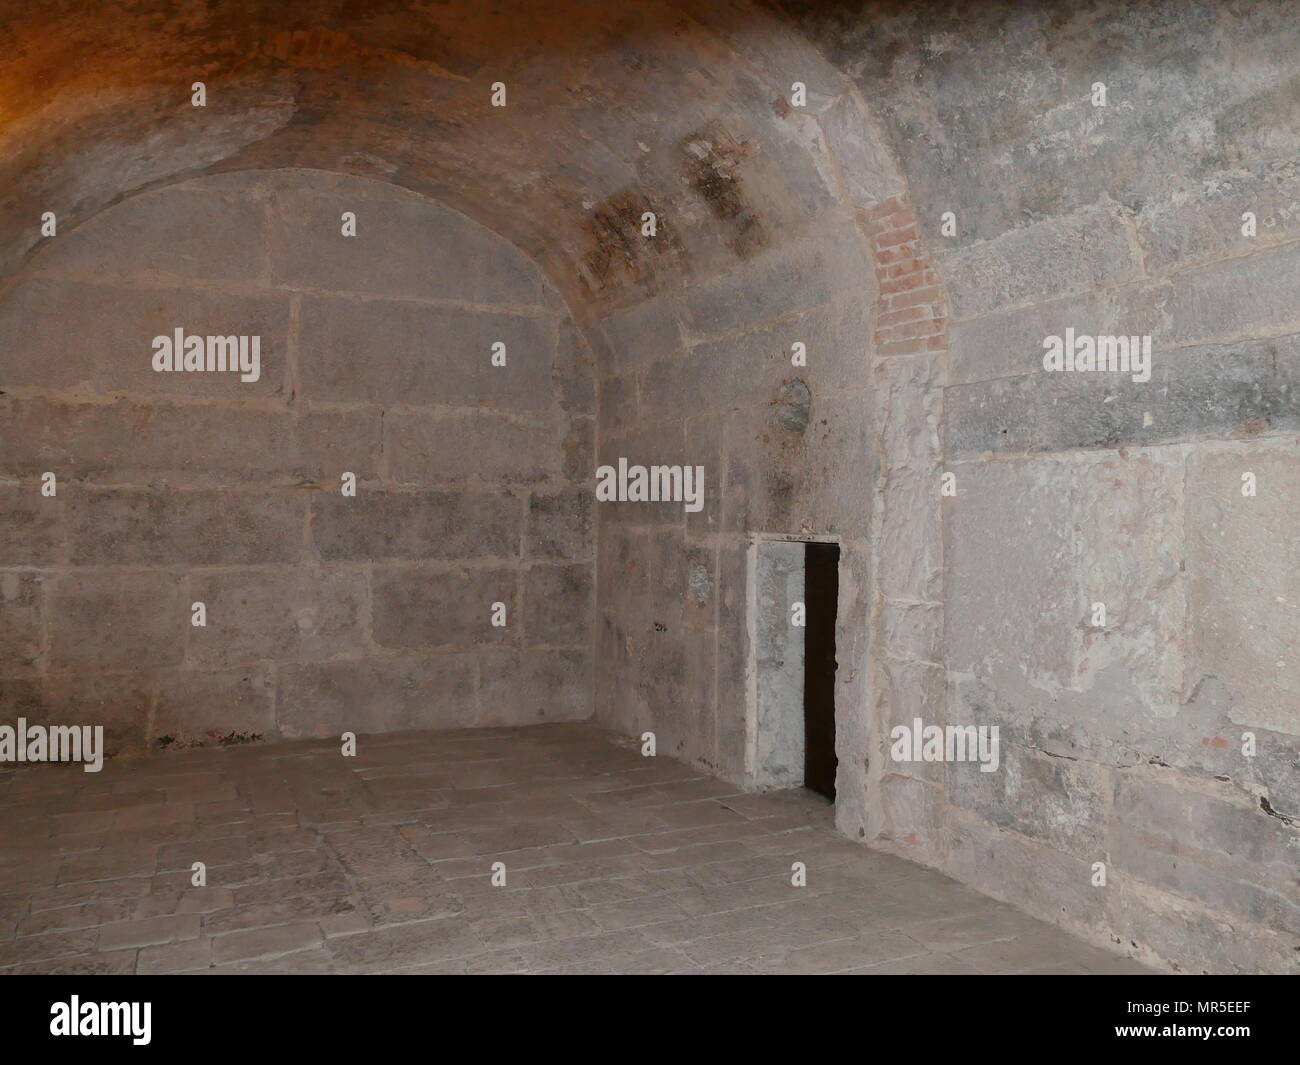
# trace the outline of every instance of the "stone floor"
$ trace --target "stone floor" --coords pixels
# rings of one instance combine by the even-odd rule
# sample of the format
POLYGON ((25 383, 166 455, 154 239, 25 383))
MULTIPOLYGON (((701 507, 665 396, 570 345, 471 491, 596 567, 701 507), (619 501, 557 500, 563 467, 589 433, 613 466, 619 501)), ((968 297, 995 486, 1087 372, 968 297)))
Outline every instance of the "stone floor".
POLYGON ((363 737, 356 758, 343 758, 337 743, 320 741, 198 750, 111 761, 96 775, 69 766, 7 767, 0 775, 0 972, 38 973, 354 973, 1113 973, 1145 971, 921 867, 867 849, 832 832, 830 806, 809 792, 748 795, 665 758, 647 760, 625 741, 580 724, 363 737), (207 887, 190 886, 194 862, 206 863, 207 887), (791 885, 793 862, 807 865, 807 887, 791 885), (492 886, 491 866, 505 864, 506 885, 492 886))

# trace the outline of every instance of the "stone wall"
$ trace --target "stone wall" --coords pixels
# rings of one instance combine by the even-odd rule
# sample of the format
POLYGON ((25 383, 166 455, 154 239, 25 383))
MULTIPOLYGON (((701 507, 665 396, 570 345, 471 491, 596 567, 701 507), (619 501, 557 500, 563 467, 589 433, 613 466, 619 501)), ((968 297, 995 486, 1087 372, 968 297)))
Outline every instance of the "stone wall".
POLYGON ((660 750, 736 779, 744 779, 748 657, 747 548, 754 533, 838 537, 844 544, 846 569, 857 578, 843 583, 844 705, 858 700, 862 677, 854 643, 864 637, 866 541, 862 518, 870 512, 872 465, 869 443, 870 371, 866 359, 871 307, 858 292, 868 260, 852 222, 847 226, 765 256, 722 279, 614 316, 602 324, 612 358, 600 360, 601 429, 599 451, 601 463, 687 463, 705 468, 705 502, 701 512, 688 514, 680 503, 599 503, 599 633, 596 701, 598 718, 629 733, 655 730, 660 750), (807 345, 808 366, 792 366, 792 344, 807 345))
MULTIPOLYGON (((952 306, 942 399, 943 469, 956 477, 940 522, 883 550, 925 573, 893 636, 924 632, 926 651, 890 685, 891 719, 1001 726, 1002 769, 987 775, 971 764, 893 764, 884 780, 882 845, 923 858, 976 887, 1154 962, 1197 971, 1294 971, 1300 924, 1300 659, 1300 586, 1296 582, 1300 517, 1300 287, 1300 191, 1294 95, 1300 72, 1293 12, 1287 4, 1046 4, 842 5, 833 12, 796 2, 784 5, 877 105, 952 306), (1070 329, 1086 335, 1151 335, 1151 380, 1109 372, 1045 372, 1043 339, 1070 329), (927 613, 942 598, 942 639, 927 613), (1254 474, 1256 495, 1242 495, 1245 475, 1254 474)), ((918 407, 903 420, 918 434, 929 416, 918 407)), ((885 519, 911 522, 886 502, 885 519)))
MULTIPOLYGON (((701 513, 684 513, 680 504, 598 503, 597 721, 635 735, 654 730, 659 750, 753 787, 772 784, 758 763, 759 677, 775 619, 757 617, 750 552, 757 539, 780 538, 830 539, 841 544, 836 677, 837 819, 844 832, 863 839, 881 824, 869 750, 875 665, 869 652, 876 618, 875 538, 883 454, 873 333, 896 330, 899 305, 878 303, 878 286, 898 298, 905 261, 889 276, 877 270, 867 210, 901 193, 901 180, 852 84, 814 52, 794 46, 762 71, 781 139, 797 140, 811 152, 815 166, 798 171, 802 200, 816 212, 796 230, 771 228, 765 246, 740 252, 736 265, 707 280, 695 279, 600 318, 589 331, 597 358, 601 462, 692 463, 706 469, 706 502, 701 513), (804 108, 788 104, 792 69, 812 90, 804 108), (795 345, 803 345, 806 362, 794 362, 795 345)), ((749 159, 763 155, 762 144, 748 143, 739 163, 718 177, 727 201, 743 214, 750 194, 749 159)), ((705 157, 726 137, 727 121, 719 117, 716 137, 700 145, 705 157)), ((711 26, 751 42, 743 22, 711 26)), ((919 273, 901 283, 911 292, 924 280, 919 273)), ((912 395, 912 383, 895 386, 912 395)))
POLYGON ((1093 939, 1183 970, 1293 971, 1300 928, 1297 518, 1300 215, 1297 29, 1284 0, 902 4, 887 0, 633 0, 613 8, 554 0, 495 8, 462 0, 363 19, 344 0, 292 0, 260 12, 138 0, 99 20, 68 0, 16 12, 0 122, 4 369, 3 652, 8 716, 58 714, 100 699, 130 738, 209 735, 217 706, 246 706, 241 732, 338 728, 343 707, 363 707, 374 726, 534 719, 539 700, 636 735, 655 730, 661 752, 753 784, 745 731, 753 708, 753 598, 746 558, 756 536, 840 540, 837 824, 846 835, 923 861, 1093 939), (543 264, 594 353, 595 399, 577 332, 521 254, 459 220, 449 245, 419 238, 441 213, 397 192, 316 175, 315 185, 383 206, 342 246, 334 191, 323 218, 288 208, 294 190, 235 176, 110 203, 189 173, 306 165, 373 176, 463 209, 543 264), (164 382, 146 369, 147 344, 183 290, 194 312, 237 317, 266 338, 268 376, 227 398, 182 375, 164 382), (424 342, 496 319, 556 338, 551 372, 518 360, 500 385, 424 342), (618 461, 704 466, 706 506, 590 502, 592 465, 618 461), (1153 337, 1151 380, 1042 370, 1043 338, 1066 331, 1153 337), (891 759, 890 728, 915 720, 1000 727, 1000 770, 891 759), (448 581, 510 607, 511 628, 486 631, 480 613, 433 618, 448 581), (252 646, 222 619, 243 590, 281 616, 252 646), (47 209, 88 228, 56 238, 17 275, 47 209), (562 604, 579 601, 599 529, 595 620, 562 604), (98 57, 93 80, 60 60, 74 46, 98 57), (478 693, 446 700, 436 723, 417 716, 437 691, 478 693), (354 377, 350 353, 373 343, 387 353, 354 377), (39 473, 63 468, 57 501, 39 496, 39 473), (188 628, 188 605, 209 596, 209 628, 188 628), (340 468, 359 473, 357 500, 337 496, 340 468), (142 226, 128 220, 153 198, 173 198, 142 226), (207 78, 207 110, 176 89, 207 78), (486 102, 497 78, 510 87, 508 108, 486 102), (658 215, 658 237, 641 237, 643 212, 658 215))
POLYGON ((0 297, 4 357, 0 423, 0 598, 5 622, 0 657, 6 720, 106 723, 115 749, 463 725, 514 724, 589 716, 594 553, 588 481, 593 447, 594 393, 587 349, 551 288, 527 257, 476 223, 393 186, 310 171, 275 171, 202 179, 139 194, 74 230, 56 234, 0 297), (154 372, 152 339, 180 327, 189 333, 261 335, 260 377, 246 384, 230 372, 154 372), (342 235, 344 211, 356 214, 356 237, 342 235), (490 363, 495 341, 506 344, 505 366, 490 363), (195 602, 205 604, 206 626, 190 624, 195 602), (41 494, 46 471, 56 475, 54 497, 41 494), (343 474, 355 474, 356 496, 343 495, 343 474), (504 627, 492 625, 493 603, 505 605, 504 627))

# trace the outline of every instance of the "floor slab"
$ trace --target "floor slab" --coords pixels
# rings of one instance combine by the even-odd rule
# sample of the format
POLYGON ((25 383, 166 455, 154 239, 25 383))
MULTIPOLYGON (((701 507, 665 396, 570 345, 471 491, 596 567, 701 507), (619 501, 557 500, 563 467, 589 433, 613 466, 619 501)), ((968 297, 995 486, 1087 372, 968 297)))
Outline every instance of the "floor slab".
POLYGON ((631 742, 588 726, 563 724, 528 728, 406 733, 362 738, 354 758, 325 741, 193 750, 111 761, 96 775, 71 766, 37 766, 0 770, 0 973, 967 973, 1107 973, 1147 971, 927 869, 847 840, 833 831, 831 805, 808 791, 750 795, 666 758, 645 759, 631 742), (795 862, 806 868, 806 887, 793 884, 795 862))

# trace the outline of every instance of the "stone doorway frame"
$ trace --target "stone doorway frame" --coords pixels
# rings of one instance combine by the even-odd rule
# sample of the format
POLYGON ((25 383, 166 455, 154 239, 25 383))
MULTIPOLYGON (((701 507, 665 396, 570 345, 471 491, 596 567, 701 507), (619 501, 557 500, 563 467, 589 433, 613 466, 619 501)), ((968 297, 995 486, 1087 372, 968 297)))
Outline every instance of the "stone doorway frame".
MULTIPOLYGON (((773 735, 771 726, 784 722, 803 739, 803 647, 797 649, 797 671, 786 663, 779 665, 765 647, 780 655, 788 645, 773 646, 774 629, 764 624, 760 583, 764 576, 761 556, 765 547, 819 543, 836 545, 840 550, 841 572, 845 561, 845 545, 843 536, 805 533, 771 533, 753 532, 746 534, 746 659, 745 744, 742 785, 746 790, 761 791, 803 788, 802 744, 797 745, 798 763, 791 764, 794 747, 773 735), (791 706, 789 689, 797 682, 797 699, 791 706), (765 757, 768 753, 775 754, 775 761, 765 757)), ((846 708, 837 703, 835 713, 838 734, 846 708)), ((781 599, 780 609, 788 620, 789 597, 781 599)), ((844 607, 844 591, 842 586, 836 613, 844 607)), ((799 588, 802 596, 802 568, 799 570, 799 588)))

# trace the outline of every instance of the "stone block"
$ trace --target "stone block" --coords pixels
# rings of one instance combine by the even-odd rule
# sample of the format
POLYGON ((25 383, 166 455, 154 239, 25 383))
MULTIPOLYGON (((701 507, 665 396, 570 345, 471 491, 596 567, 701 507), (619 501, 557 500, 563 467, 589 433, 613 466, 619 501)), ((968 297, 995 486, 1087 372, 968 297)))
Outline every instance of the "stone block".
POLYGON ((766 406, 784 385, 797 377, 816 394, 832 395, 837 389, 865 385, 869 379, 867 312, 860 297, 819 307, 786 321, 700 343, 655 359, 642 373, 639 395, 642 410, 661 412, 672 411, 690 415, 704 411, 766 406), (807 345, 807 366, 793 366, 791 345, 797 341, 807 345))
POLYGON ((874 415, 878 423, 885 467, 890 477, 906 472, 933 478, 937 477, 940 457, 940 428, 944 396, 940 356, 915 356, 881 359, 876 363, 873 378, 875 392, 874 415))
POLYGON ((150 739, 151 745, 157 748, 236 744, 276 740, 274 683, 269 668, 258 667, 249 670, 217 672, 181 670, 165 672, 160 680, 150 739))
POLYGON ((887 835, 897 851, 925 864, 935 864, 945 839, 945 797, 941 786, 907 775, 889 773, 880 780, 882 810, 887 826, 887 835))
POLYGON ((530 644, 587 647, 591 637, 594 600, 594 572, 590 562, 571 565, 536 564, 529 567, 524 578, 524 631, 530 644))
POLYGON ((928 474, 907 470, 887 475, 883 487, 881 509, 880 587, 883 594, 893 598, 932 601, 942 594, 943 578, 943 545, 939 536, 941 510, 939 472, 937 468, 928 474))
POLYGON ((1300 282, 1300 248, 1293 244, 1177 273, 1167 281, 1124 292, 1121 321, 1139 322, 1139 331, 1152 333, 1158 349, 1280 335, 1300 331, 1300 312, 1291 296, 1300 282))
POLYGON ((97 949, 102 952, 106 951, 164 944, 195 938, 199 935, 200 918, 196 915, 176 915, 110 923, 100 928, 97 949))
POLYGON ((947 833, 949 852, 945 872, 976 890, 1019 907, 1036 916, 1069 927, 1094 928, 1105 925, 1109 896, 1107 888, 1092 886, 1092 862, 1104 859, 1104 853, 1091 857, 1070 856, 1044 843, 996 828, 964 811, 951 811, 947 833))
POLYGON ((1191 454, 1187 467, 1187 559, 1190 626, 1190 680, 1214 676, 1226 687, 1231 703, 1229 718, 1240 725, 1258 726, 1300 736, 1300 706, 1295 696, 1300 689, 1300 660, 1294 651, 1300 643, 1300 541, 1294 532, 1300 519, 1300 475, 1295 445, 1281 447, 1243 450, 1209 450, 1191 454), (1257 495, 1243 497, 1243 474, 1254 473, 1257 495))
POLYGON ((164 187, 141 192, 99 213, 69 233, 45 244, 33 264, 39 272, 93 278, 100 281, 135 276, 166 275, 191 283, 198 281, 260 280, 265 268, 263 205, 250 196, 189 185, 164 187))
POLYGON ((524 624, 517 607, 517 574, 514 568, 447 569, 404 565, 376 566, 371 577, 374 642, 387 648, 465 648, 518 641, 524 624), (506 626, 493 626, 494 603, 499 602, 506 606, 506 626))
POLYGON ((273 282, 296 286, 406 298, 460 300, 491 304, 541 304, 549 302, 541 272, 519 249, 492 231, 443 206, 412 197, 391 195, 382 184, 350 178, 334 188, 305 188, 278 190, 273 197, 270 231, 273 282), (343 237, 341 214, 349 210, 356 215, 356 237, 343 237))
POLYGON ((595 460, 597 428, 595 417, 577 417, 571 419, 560 445, 561 459, 561 472, 565 481, 571 485, 588 485, 592 483, 595 460))
POLYGON ((312 533, 317 551, 324 560, 385 560, 479 558, 517 558, 522 534, 524 502, 505 494, 485 494, 446 492, 399 492, 361 489, 357 497, 349 498, 335 492, 318 494, 312 501, 312 533))
POLYGON ((1144 204, 1135 221, 1148 273, 1155 275, 1189 264, 1239 257, 1258 250, 1261 244, 1284 243, 1300 237, 1300 179, 1283 169, 1268 173, 1236 174, 1231 182, 1215 182, 1191 195, 1144 204), (1242 233, 1244 212, 1256 215, 1257 236, 1247 236, 1242 233))
POLYGON ((623 433, 632 430, 638 419, 636 380, 630 378, 613 377, 602 379, 599 389, 599 409, 602 428, 609 432, 623 433))
POLYGON ((1157 962, 1181 972, 1197 974, 1254 975, 1268 974, 1295 975, 1294 936, 1238 921, 1228 922, 1216 911, 1141 882, 1126 879, 1118 885, 1111 924, 1114 936, 1157 962))
POLYGON ((1074 476, 1070 464, 1047 460, 1015 465, 1004 463, 962 464, 954 468, 957 496, 945 500, 944 525, 946 660, 949 669, 983 672, 1002 662, 1030 677, 1066 686, 1073 677, 1074 628, 1083 620, 1083 608, 1074 579, 1073 515, 1069 487, 1074 476))
POLYGON ((1115 866, 1165 891, 1200 902, 1216 911, 1294 935, 1300 932, 1300 896, 1296 886, 1294 831, 1281 820, 1268 814, 1250 797, 1213 794, 1209 785, 1161 770, 1159 779, 1152 779, 1150 771, 1139 768, 1119 775, 1112 818, 1110 849, 1115 866))
POLYGON ((1107 769, 1084 762, 1046 756, 1017 745, 1013 736, 999 734, 999 769, 986 773, 978 762, 953 762, 945 765, 948 802, 976 814, 985 823, 1041 841, 1057 850, 1089 862, 1106 857, 1106 815, 1112 786, 1107 769))
POLYGON ((583 487, 552 493, 534 493, 530 496, 524 536, 524 557, 531 559, 562 559, 577 560, 594 556, 594 487, 583 487))
POLYGON ((287 666, 278 670, 277 723, 282 737, 337 737, 344 731, 365 734, 403 730, 465 727, 473 723, 475 710, 474 655, 466 653, 425 657, 371 658, 287 666))
POLYGON ((374 972, 449 958, 458 958, 481 953, 484 948, 482 942, 467 922, 457 916, 412 922, 362 935, 336 938, 330 942, 330 951, 341 971, 351 973, 374 972))
POLYGON ((1210 437, 1229 438, 1255 435, 1276 428, 1294 428, 1298 418, 1292 385, 1273 371, 1279 359, 1287 366, 1300 355, 1295 337, 1277 341, 1244 342, 1173 352, 1153 352, 1150 381, 1136 382, 1129 374, 1105 372, 1049 372, 1042 370, 1021 376, 953 387, 944 391, 948 454, 961 456, 982 453, 1020 453, 1165 443, 1210 437))
POLYGON ((479 661, 480 685, 478 696, 479 708, 475 723, 480 726, 529 724, 547 721, 575 721, 588 719, 592 712, 592 655, 590 650, 503 650, 483 651, 479 661))
POLYGON ((129 488, 81 491, 67 501, 72 562, 85 565, 248 564, 295 561, 301 558, 307 496, 300 489, 171 491, 129 488))
POLYGON ((30 484, 0 484, 0 567, 53 565, 66 561, 66 486, 64 496, 58 495, 57 470, 56 475, 56 495, 52 497, 42 495, 39 480, 30 484))
POLYGON ((881 726, 877 751, 871 753, 872 759, 880 758, 886 772, 941 784, 945 777, 945 764, 941 762, 895 760, 892 751, 894 740, 892 729, 904 725, 911 734, 918 717, 924 726, 936 725, 941 727, 947 723, 945 681, 943 670, 939 667, 923 663, 886 660, 880 668, 886 683, 882 698, 881 726))
POLYGON ((670 297, 656 296, 610 315, 601 321, 600 326, 605 338, 609 354, 609 365, 599 365, 600 376, 617 380, 656 360, 669 356, 682 349, 684 343, 679 320, 681 313, 678 303, 670 297))
POLYGON ((31 676, 39 671, 45 641, 43 617, 44 613, 44 587, 49 580, 50 574, 26 571, 0 571, 0 674, 7 676, 31 676))
POLYGON ((573 323, 563 322, 559 325, 553 373, 555 385, 561 408, 571 414, 596 415, 595 366, 593 354, 581 331, 573 323))
POLYGON ((755 547, 751 577, 755 584, 753 667, 756 675, 753 733, 752 785, 759 788, 789 788, 803 785, 805 742, 803 707, 804 687, 804 628, 791 623, 794 606, 804 600, 805 545, 800 541, 760 541, 755 547))
POLYGON ((365 574, 357 569, 301 567, 237 569, 191 576, 188 597, 206 604, 206 625, 189 630, 187 662, 208 669, 228 667, 259 661, 296 661, 327 658, 363 649, 363 619, 367 611, 368 593, 365 574))
POLYGON ((829 232, 773 248, 728 274, 689 289, 683 298, 687 326, 692 337, 703 338, 738 329, 752 328, 766 320, 826 302, 840 292, 860 291, 865 280, 874 276, 865 243, 850 219, 829 232))
POLYGON ((1073 509, 1078 555, 1076 563, 1083 617, 1075 631, 1076 653, 1075 687, 1090 690, 1097 705, 1117 709, 1132 692, 1146 709, 1168 715, 1183 702, 1187 602, 1185 577, 1183 467, 1181 457, 1160 449, 1129 452, 1075 467, 1073 509), (1105 625, 1092 625, 1093 603, 1105 607, 1105 625))
POLYGON ((502 410, 533 411, 546 409, 552 402, 551 382, 556 342, 556 324, 553 318, 488 312, 387 300, 367 300, 306 296, 302 299, 299 358, 302 393, 309 401, 393 404, 408 406, 483 406, 502 410), (499 341, 506 345, 506 366, 492 366, 492 345, 499 341))
POLYGON ((341 483, 340 478, 344 472, 352 472, 360 482, 378 477, 382 442, 382 410, 378 407, 345 410, 308 410, 300 412, 295 423, 295 460, 291 471, 295 477, 319 482, 336 491, 341 483))
POLYGON ((734 412, 726 422, 727 467, 725 473, 724 532, 759 531, 849 536, 869 521, 877 471, 871 444, 871 410, 865 392, 806 396, 806 412, 795 421, 783 416, 778 396, 756 417, 752 412, 734 412))
POLYGON ((138 669, 178 664, 182 660, 189 621, 189 604, 185 599, 184 579, 178 574, 146 571, 119 572, 90 571, 63 574, 50 586, 50 667, 52 671, 138 669))
MULTIPOLYGON (((665 420, 642 424, 624 433, 616 434, 602 431, 597 458, 599 465, 607 465, 617 471, 620 458, 626 458, 628 466, 675 465, 705 465, 703 500, 707 509, 710 500, 718 498, 720 483, 718 466, 709 467, 706 458, 687 450, 684 428, 680 420, 665 420)), ((685 518, 684 502, 663 501, 596 500, 597 522, 645 525, 676 525, 685 518)), ((593 470, 591 483, 594 496, 597 472, 593 470)))
POLYGON ((942 609, 939 604, 885 600, 882 613, 886 654, 894 658, 933 663, 942 661, 942 609))
POLYGON ((868 207, 904 192, 903 179, 891 157, 887 137, 853 96, 845 93, 817 116, 829 147, 838 162, 840 179, 846 196, 855 206, 868 207))
POLYGON ((950 251, 936 250, 956 318, 978 317, 1002 307, 1039 302, 1061 296, 1088 291, 1105 284, 1126 281, 1139 275, 1139 269, 1121 207, 1102 203, 1012 230, 995 238, 950 251))
POLYGON ((282 294, 238 295, 211 290, 121 287, 36 277, 18 284, 0 305, 0 335, 6 337, 6 368, 2 385, 66 390, 80 385, 101 393, 131 392, 149 394, 199 396, 238 401, 277 395, 283 390, 289 298, 282 294), (240 374, 229 372, 154 372, 152 338, 172 334, 179 327, 189 335, 260 335, 260 376, 256 382, 241 382, 240 374))
POLYGON ((392 476, 397 482, 430 486, 471 482, 488 485, 509 484, 535 484, 557 474, 558 450, 554 426, 543 422, 526 422, 487 411, 436 413, 389 412, 385 420, 386 452, 392 476))
POLYGON ((47 469, 68 480, 100 480, 115 483, 142 483, 165 477, 183 483, 243 483, 251 479, 272 480, 290 474, 289 454, 293 443, 293 420, 287 411, 162 403, 140 403, 124 400, 111 403, 72 403, 5 397, 0 403, 4 418, 0 425, 0 446, 12 457, 12 470, 25 477, 37 477, 47 469))
POLYGON ((951 354, 951 384, 959 384, 1025 375, 1043 376, 1043 340, 1049 336, 1063 336, 1066 328, 1073 327, 1078 335, 1104 336, 1126 327, 1124 322, 1114 322, 1114 296, 1089 292, 1019 307, 995 311, 984 316, 950 323, 948 332, 951 354))
MULTIPOLYGON (((79 673, 53 676, 47 680, 39 714, 47 723, 100 725, 104 727, 105 753, 110 756, 143 749, 148 742, 147 729, 154 702, 155 674, 135 670, 127 673, 103 674, 79 673)), ((36 720, 36 714, 28 713, 29 720, 36 720)))

